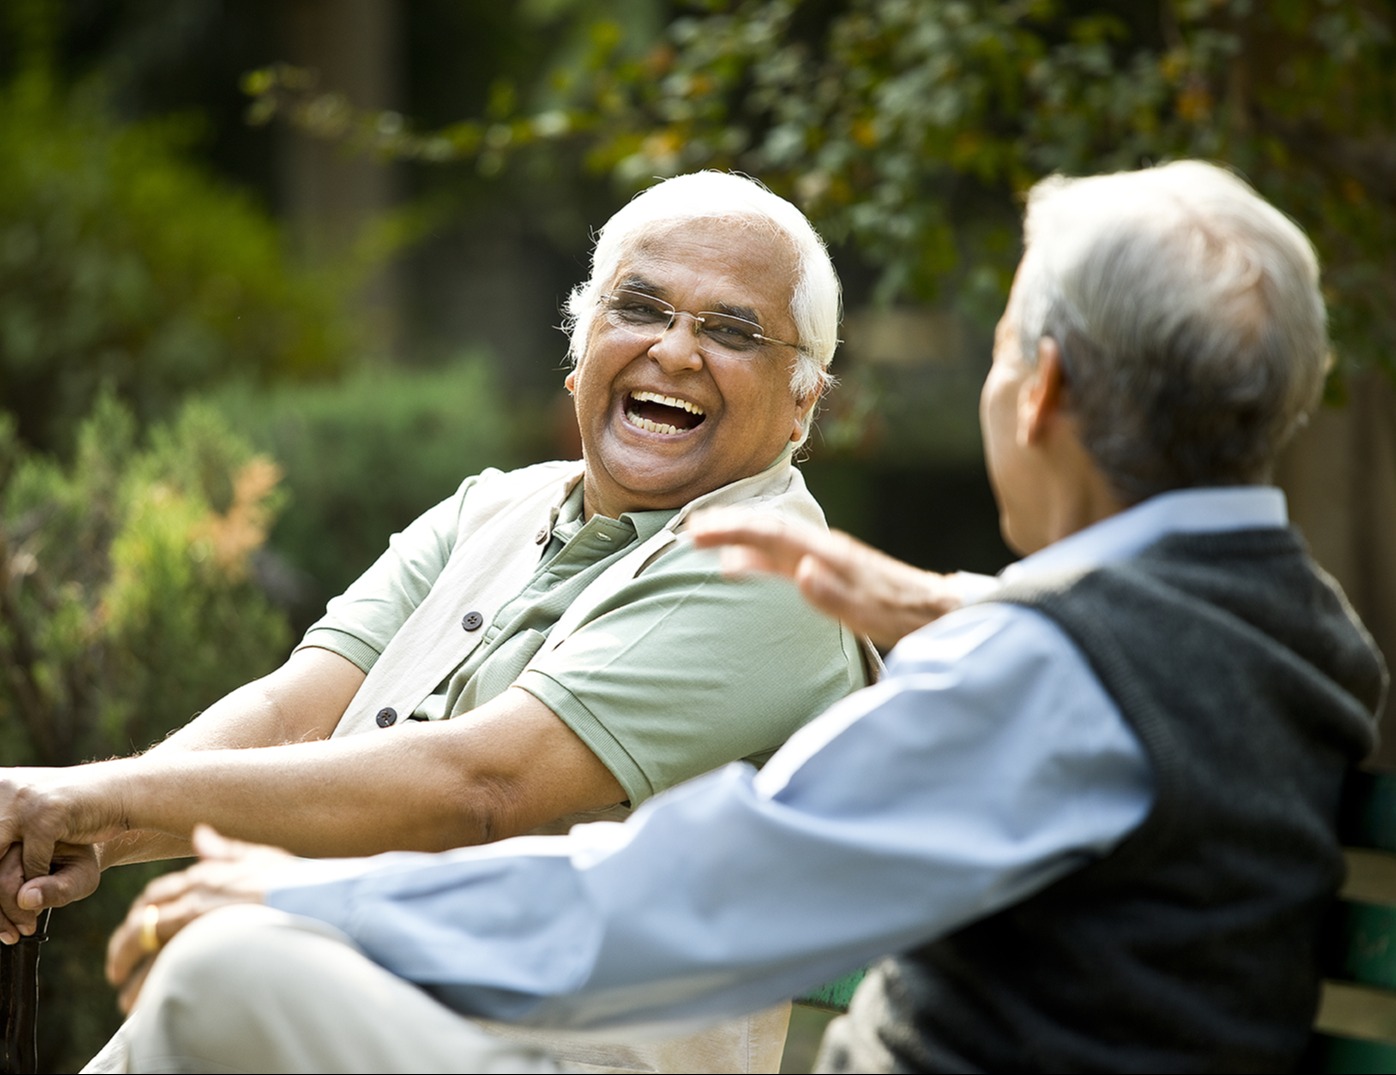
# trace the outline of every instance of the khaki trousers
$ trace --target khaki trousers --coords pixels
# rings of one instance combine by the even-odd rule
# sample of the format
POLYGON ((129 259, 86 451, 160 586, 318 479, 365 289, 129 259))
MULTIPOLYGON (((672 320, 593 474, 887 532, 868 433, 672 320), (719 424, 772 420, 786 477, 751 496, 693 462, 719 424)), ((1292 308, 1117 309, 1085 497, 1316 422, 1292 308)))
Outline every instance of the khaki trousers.
POLYGON ((339 930, 261 907, 239 906, 205 916, 180 933, 157 960, 128 1025, 126 1064, 134 1072, 487 1072, 550 1073, 565 1070, 537 1048, 496 1037, 370 961, 339 930))
POLYGON ((634 1041, 620 1046, 629 1032, 612 1030, 593 1037, 478 1023, 463 1017, 366 958, 347 936, 325 924, 258 906, 237 906, 209 914, 185 929, 159 954, 132 1018, 84 1072, 425 1072, 778 1071, 790 1006, 786 1005, 678 1038, 657 1038, 636 1032, 634 1041))

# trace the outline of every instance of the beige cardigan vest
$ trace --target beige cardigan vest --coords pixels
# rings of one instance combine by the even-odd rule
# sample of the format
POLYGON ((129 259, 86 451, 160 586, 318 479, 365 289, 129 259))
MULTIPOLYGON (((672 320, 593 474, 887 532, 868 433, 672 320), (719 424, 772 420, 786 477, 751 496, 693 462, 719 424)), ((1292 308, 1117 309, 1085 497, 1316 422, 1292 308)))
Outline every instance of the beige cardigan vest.
MULTIPOLYGON (((352 700, 333 735, 338 736, 376 729, 376 715, 389 707, 401 718, 411 714, 479 645, 499 609, 518 594, 538 567, 542 545, 549 538, 560 508, 584 473, 582 461, 544 463, 511 472, 485 471, 467 495, 458 526, 459 539, 436 583, 388 644, 352 700), (479 614, 478 627, 468 631, 461 623, 469 613, 479 614)), ((772 511, 794 520, 825 526, 823 513, 788 457, 764 471, 701 496, 680 509, 662 529, 603 572, 563 614, 530 664, 564 643, 592 611, 615 594, 674 543, 689 516, 700 508, 738 504, 772 511)), ((871 645, 860 639, 871 679, 881 670, 881 663, 871 645)))

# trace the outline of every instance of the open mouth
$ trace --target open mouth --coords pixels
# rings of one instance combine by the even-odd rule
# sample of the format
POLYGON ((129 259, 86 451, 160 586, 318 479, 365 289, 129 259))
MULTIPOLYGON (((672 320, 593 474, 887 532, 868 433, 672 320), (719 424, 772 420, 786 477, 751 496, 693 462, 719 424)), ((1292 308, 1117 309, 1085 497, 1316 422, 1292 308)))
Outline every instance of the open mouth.
POLYGON ((647 391, 638 391, 628 394, 625 404, 625 413, 627 420, 637 427, 653 433, 676 434, 695 428, 705 420, 705 414, 702 408, 695 404, 678 398, 647 391))

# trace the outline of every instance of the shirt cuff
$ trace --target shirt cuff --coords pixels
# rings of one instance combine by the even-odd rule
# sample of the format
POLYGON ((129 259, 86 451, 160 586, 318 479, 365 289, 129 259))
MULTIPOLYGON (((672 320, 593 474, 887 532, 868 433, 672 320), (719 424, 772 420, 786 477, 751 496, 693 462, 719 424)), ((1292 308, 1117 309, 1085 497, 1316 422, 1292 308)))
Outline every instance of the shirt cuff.
POLYGON ((355 636, 334 628, 312 628, 295 648, 295 652, 307 648, 322 648, 341 656, 355 665, 366 674, 370 671, 381 654, 377 649, 355 636))
POLYGON ((634 807, 656 793, 653 784, 631 755, 594 713, 561 683, 536 669, 528 669, 514 684, 536 697, 572 730, 610 771, 625 792, 630 806, 634 807))

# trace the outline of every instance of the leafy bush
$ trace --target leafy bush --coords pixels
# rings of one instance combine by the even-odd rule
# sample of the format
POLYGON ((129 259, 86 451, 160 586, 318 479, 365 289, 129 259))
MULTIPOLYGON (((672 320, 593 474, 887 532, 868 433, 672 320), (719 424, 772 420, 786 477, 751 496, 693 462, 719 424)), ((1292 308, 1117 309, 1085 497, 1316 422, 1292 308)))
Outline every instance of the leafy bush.
POLYGON ((4 761, 61 765, 144 747, 235 686, 269 670, 288 649, 290 635, 285 620, 254 583, 249 567, 281 500, 277 466, 253 452, 208 408, 190 407, 175 424, 154 431, 147 446, 138 445, 129 411, 105 397, 78 432, 76 457, 70 467, 21 447, 8 420, 0 420, 0 648, 0 737, 7 745, 4 761))
POLYGON ((112 389, 142 421, 168 415, 187 391, 231 377, 267 378, 328 372, 343 365, 351 336, 338 298, 346 281, 293 268, 273 222, 250 198, 219 183, 188 160, 189 125, 167 121, 118 125, 105 111, 97 85, 60 94, 44 68, 35 65, 0 87, 0 261, 0 406, 16 415, 20 439, 48 449, 70 449, 71 431, 104 387, 112 389))
MULTIPOLYGON (((10 418, 0 413, 0 738, 2 763, 61 765, 141 749, 235 686, 270 670, 286 654, 291 636, 284 616, 269 603, 251 577, 252 561, 281 502, 276 465, 251 451, 208 407, 189 407, 175 424, 159 428, 141 445, 128 409, 106 397, 77 431, 75 459, 68 466, 21 446, 10 418)), ((43 959, 39 1026, 41 1070, 76 1070, 115 1028, 117 1015, 112 994, 101 978, 101 956, 107 936, 141 886, 160 865, 113 870, 94 897, 55 913, 43 959)))

